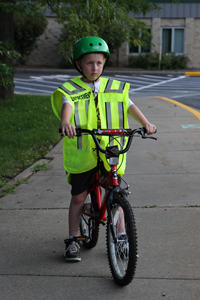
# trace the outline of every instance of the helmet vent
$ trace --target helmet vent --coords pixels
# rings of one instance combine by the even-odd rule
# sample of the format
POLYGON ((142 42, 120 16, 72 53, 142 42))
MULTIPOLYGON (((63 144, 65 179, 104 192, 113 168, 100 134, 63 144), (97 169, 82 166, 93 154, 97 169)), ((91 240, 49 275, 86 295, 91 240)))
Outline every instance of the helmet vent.
POLYGON ((91 43, 88 45, 93 46, 93 44, 91 43))
POLYGON ((99 46, 102 46, 102 43, 99 43, 99 46))

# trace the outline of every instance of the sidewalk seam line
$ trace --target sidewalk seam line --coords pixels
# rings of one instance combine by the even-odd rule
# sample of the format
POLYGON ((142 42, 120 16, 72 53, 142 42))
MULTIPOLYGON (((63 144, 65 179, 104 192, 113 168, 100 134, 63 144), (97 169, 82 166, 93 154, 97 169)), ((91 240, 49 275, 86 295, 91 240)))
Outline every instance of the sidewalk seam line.
MULTIPOLYGON (((157 206, 151 205, 148 206, 150 207, 144 206, 135 206, 131 205, 132 209, 175 209, 180 208, 184 209, 193 208, 200 208, 200 205, 198 206, 194 204, 195 205, 190 205, 187 204, 183 205, 177 205, 163 206, 155 205, 157 206)), ((12 208, 14 209, 8 208, 1 210, 4 211, 34 211, 32 210, 38 211, 59 210, 67 210, 70 208, 68 207, 64 207, 58 208, 60 207, 57 207, 53 208, 12 208)))
MULTIPOLYGON (((23 274, 19 273, 21 274, 0 274, 0 276, 18 276, 23 277, 21 276, 28 277, 56 277, 73 278, 101 278, 105 279, 108 278, 112 278, 112 276, 96 276, 90 275, 92 276, 86 275, 63 275, 59 274, 55 275, 47 274, 23 274)), ((168 278, 170 277, 163 278, 165 277, 140 277, 134 276, 134 279, 132 280, 145 280, 143 279, 150 280, 174 280, 187 281, 185 280, 194 281, 200 281, 200 278, 182 278, 174 277, 168 278)))

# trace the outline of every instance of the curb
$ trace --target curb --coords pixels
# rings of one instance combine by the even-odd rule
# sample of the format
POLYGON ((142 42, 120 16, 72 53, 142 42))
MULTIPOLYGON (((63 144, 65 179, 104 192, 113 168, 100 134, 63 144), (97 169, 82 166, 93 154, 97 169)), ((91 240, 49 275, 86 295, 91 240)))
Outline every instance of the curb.
POLYGON ((46 163, 48 163, 52 160, 48 158, 44 158, 42 159, 41 159, 26 169, 20 173, 14 178, 7 183, 7 184, 0 188, 0 193, 9 186, 13 186, 19 183, 17 182, 24 179, 27 179, 31 177, 37 171, 34 171, 34 167, 41 164, 46 163))
POLYGON ((185 72, 185 75, 188 76, 200 76, 200 72, 185 72))
POLYGON ((160 99, 165 100, 174 104, 183 108, 187 110, 194 115, 196 116, 194 117, 198 117, 197 118, 200 122, 200 112, 199 112, 192 108, 188 106, 174 100, 169 98, 157 96, 154 98, 156 98, 160 99))
POLYGON ((63 139, 61 139, 53 149, 48 152, 45 156, 26 169, 20 173, 15 177, 7 183, 7 184, 0 188, 0 195, 3 190, 10 186, 15 186, 19 181, 24 179, 28 179, 37 172, 34 169, 35 166, 45 163, 49 163, 53 160, 55 155, 62 145, 63 139))

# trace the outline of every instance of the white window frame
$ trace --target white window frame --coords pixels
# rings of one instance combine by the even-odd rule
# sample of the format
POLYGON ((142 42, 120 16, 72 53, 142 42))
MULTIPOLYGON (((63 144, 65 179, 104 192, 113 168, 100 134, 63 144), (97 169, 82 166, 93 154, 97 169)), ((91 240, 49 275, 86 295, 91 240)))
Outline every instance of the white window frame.
MULTIPOLYGON (((176 55, 182 55, 184 54, 184 50, 185 34, 185 27, 162 27, 161 30, 161 40, 162 42, 163 34, 163 29, 170 29, 172 30, 171 41, 171 51, 170 53, 166 53, 166 55, 170 55, 171 53, 175 53, 175 54, 176 55), (183 29, 183 53, 177 53, 176 54, 174 50, 174 43, 175 29, 183 29)), ((163 48, 162 51, 163 53, 163 48)))
MULTIPOLYGON (((128 44, 127 42, 127 46, 128 50, 127 48, 128 55, 138 55, 142 54, 151 53, 151 49, 150 48, 150 52, 141 52, 142 46, 140 45, 138 45, 138 52, 130 52, 129 42, 128 44)), ((151 34, 152 32, 152 28, 151 27, 147 27, 147 29, 150 29, 151 34)), ((141 31, 139 36, 141 37, 141 31)))

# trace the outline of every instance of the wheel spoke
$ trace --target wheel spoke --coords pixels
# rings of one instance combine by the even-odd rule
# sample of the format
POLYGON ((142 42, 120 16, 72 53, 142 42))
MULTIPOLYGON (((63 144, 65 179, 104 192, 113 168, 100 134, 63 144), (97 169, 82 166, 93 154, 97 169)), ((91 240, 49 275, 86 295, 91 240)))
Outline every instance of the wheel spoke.
POLYGON ((136 265, 137 248, 136 237, 136 231, 134 217, 130 205, 125 198, 117 197, 111 207, 111 223, 108 219, 107 230, 107 243, 108 257, 111 271, 114 278, 116 282, 120 285, 125 285, 131 282, 133 277, 136 265))

